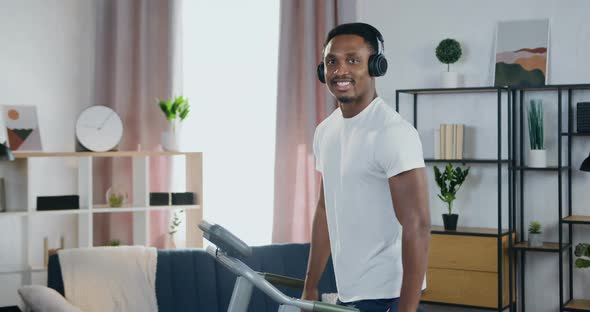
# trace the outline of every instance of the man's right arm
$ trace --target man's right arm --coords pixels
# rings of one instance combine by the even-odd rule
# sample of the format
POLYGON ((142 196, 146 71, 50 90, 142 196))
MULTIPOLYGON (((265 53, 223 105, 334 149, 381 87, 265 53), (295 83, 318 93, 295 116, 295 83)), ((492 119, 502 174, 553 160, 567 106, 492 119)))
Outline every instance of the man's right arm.
POLYGON ((304 288, 302 295, 302 299, 311 300, 319 300, 318 285, 320 279, 322 275, 331 252, 330 247, 325 205, 323 184, 320 179, 320 185, 321 185, 318 203, 315 212, 312 226, 312 230, 310 252, 304 288))

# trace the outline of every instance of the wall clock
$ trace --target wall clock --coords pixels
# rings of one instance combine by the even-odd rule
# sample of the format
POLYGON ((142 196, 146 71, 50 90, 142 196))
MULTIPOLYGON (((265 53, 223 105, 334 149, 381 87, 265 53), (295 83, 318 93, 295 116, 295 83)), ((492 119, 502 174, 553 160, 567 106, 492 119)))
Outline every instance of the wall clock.
POLYGON ((119 115, 112 109, 106 106, 100 105, 95 105, 84 110, 79 116, 76 123, 76 138, 83 147, 91 151, 98 152, 108 151, 116 148, 122 139, 123 131, 123 124, 119 115))

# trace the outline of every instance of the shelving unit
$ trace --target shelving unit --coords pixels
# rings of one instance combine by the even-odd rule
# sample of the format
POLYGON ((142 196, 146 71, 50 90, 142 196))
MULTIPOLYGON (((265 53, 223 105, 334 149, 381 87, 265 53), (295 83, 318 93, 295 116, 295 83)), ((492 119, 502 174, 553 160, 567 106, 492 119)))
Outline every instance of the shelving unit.
MULTIPOLYGON (((513 178, 513 159, 511 158, 513 145, 512 138, 512 128, 508 126, 508 158, 503 158, 502 153, 502 118, 504 118, 509 126, 513 120, 513 94, 509 88, 503 87, 477 87, 473 88, 438 89, 405 89, 396 91, 396 111, 400 112, 400 94, 407 94, 412 96, 413 102, 413 125, 418 130, 418 95, 425 95, 466 94, 481 93, 496 94, 497 98, 496 116, 497 120, 497 157, 481 159, 425 159, 425 163, 455 163, 487 165, 497 165, 497 190, 498 194, 497 219, 497 228, 473 229, 457 231, 442 231, 437 227, 433 227, 432 234, 455 235, 463 237, 476 236, 485 237, 491 235, 496 247, 494 253, 497 257, 494 270, 497 277, 496 289, 493 293, 497 295, 497 301, 494 305, 482 304, 473 304, 471 296, 466 294, 465 302, 459 303, 455 300, 423 301, 432 304, 438 304, 450 306, 465 306, 502 311, 507 308, 511 311, 515 308, 514 301, 515 297, 513 291, 508 290, 514 290, 514 274, 511 248, 514 237, 511 225, 507 231, 502 225, 502 209, 503 205, 502 192, 502 174, 507 174, 509 183, 507 204, 509 213, 508 220, 513 220, 512 212, 513 198, 512 188, 513 178), (506 116, 501 115, 504 104, 507 112, 506 116), (503 102, 503 97, 507 98, 507 101, 503 102)), ((482 289, 479 293, 489 293, 491 289, 482 289)))
POLYGON ((573 128, 573 117, 572 100, 573 92, 577 90, 590 90, 590 84, 577 84, 573 85, 550 85, 532 88, 513 89, 513 101, 516 102, 516 96, 518 91, 519 112, 518 125, 515 118, 513 128, 519 130, 513 132, 514 153, 512 157, 517 160, 515 168, 519 176, 519 182, 514 181, 513 185, 515 189, 517 183, 520 187, 518 192, 520 212, 520 241, 513 246, 514 251, 520 252, 520 289, 521 295, 520 302, 521 312, 526 311, 525 297, 526 293, 525 284, 525 253, 530 251, 556 253, 559 257, 559 311, 590 311, 590 300, 573 300, 573 244, 572 239, 573 233, 572 226, 578 224, 590 224, 590 216, 572 215, 572 170, 575 168, 572 163, 572 142, 573 138, 590 137, 590 134, 574 133, 573 128), (557 166, 545 168, 531 168, 526 166, 524 156, 525 129, 524 97, 526 92, 535 92, 537 91, 552 91, 557 93, 557 166), (558 200, 557 214, 558 236, 557 242, 545 242, 542 247, 530 247, 527 242, 523 240, 526 228, 524 222, 525 209, 524 196, 524 175, 525 171, 541 171, 547 174, 556 174, 558 182, 557 192, 558 200), (567 111, 568 115, 566 132, 563 128, 563 110, 562 95, 567 91, 567 111), (567 171, 567 198, 568 208, 565 218, 563 209, 564 189, 564 182, 563 175, 567 171), (568 251, 569 275, 566 279, 564 275, 564 254, 568 251), (564 145, 562 141, 567 138, 567 163, 564 164, 562 153, 564 145), (569 292, 567 300, 564 295, 564 280, 568 280, 569 292), (568 236, 564 238, 563 224, 568 226, 568 236), (517 141, 520 146, 518 156, 516 146, 517 141))
POLYGON ((36 237, 33 227, 40 222, 53 222, 47 218, 73 217, 77 219, 76 241, 68 247, 93 247, 93 227, 94 215, 108 213, 132 213, 132 220, 133 245, 150 245, 150 213, 156 211, 171 211, 184 210, 186 218, 186 235, 180 239, 186 242, 186 247, 203 247, 202 232, 194 230, 202 219, 203 186, 202 181, 202 153, 117 151, 100 153, 84 152, 44 153, 40 152, 26 153, 15 153, 15 162, 0 162, 0 176, 5 178, 7 198, 7 212, 0 212, 0 221, 21 224, 22 232, 16 234, 22 242, 20 257, 23 263, 1 263, 4 258, 0 257, 0 276, 8 274, 22 274, 22 285, 31 284, 33 273, 46 271, 38 248, 44 237, 36 237), (76 164, 77 178, 77 194, 80 200, 78 209, 43 211, 36 211, 36 197, 43 193, 43 187, 39 185, 38 177, 35 173, 36 168, 33 163, 40 158, 65 158, 76 164), (176 161, 184 160, 185 174, 184 191, 195 193, 195 205, 149 206, 150 176, 149 161, 151 157, 175 157, 176 161), (104 204, 103 194, 95 201, 93 191, 93 181, 97 173, 93 171, 93 160, 106 157, 110 158, 131 157, 133 183, 129 187, 132 202, 119 208, 111 208, 104 204))
MULTIPOLYGON (((512 289, 512 282, 517 280, 512 273, 513 266, 520 265, 520 285, 516 285, 521 292, 517 299, 520 301, 520 311, 525 311, 525 270, 526 266, 525 257, 526 252, 553 253, 559 255, 559 311, 590 311, 590 300, 573 299, 573 227, 583 225, 590 225, 590 216, 573 214, 572 203, 572 173, 579 164, 572 164, 572 140, 590 138, 590 134, 576 133, 573 129, 573 92, 580 90, 590 90, 590 84, 571 84, 567 85, 549 85, 541 87, 514 88, 502 87, 486 87, 443 89, 409 89, 396 91, 396 109, 399 113, 400 94, 409 94, 413 96, 413 124, 418 130, 418 95, 482 93, 498 93, 498 157, 494 159, 424 159, 429 163, 498 164, 498 236, 502 236, 501 223, 501 193, 500 180, 503 164, 508 166, 509 227, 508 232, 518 234, 515 241, 512 240, 513 235, 508 235, 510 259, 509 269, 510 283, 509 289, 512 289), (554 166, 543 168, 528 167, 524 160, 524 106, 523 101, 525 92, 538 92, 541 91, 555 91, 558 97, 557 138, 558 164, 554 166), (556 242, 546 242, 540 247, 531 247, 526 240, 524 218, 525 213, 524 192, 524 176, 525 172, 538 172, 535 174, 556 174, 558 181, 558 194, 557 220, 559 237, 556 242), (503 91, 508 94, 508 159, 501 159, 501 105, 503 91), (562 124, 562 95, 567 91, 567 131, 562 124), (565 278, 563 257, 566 250, 568 254, 569 276, 565 278), (567 139, 567 162, 563 158, 562 153, 565 146, 561 140, 567 139), (569 283, 567 299, 564 293, 564 279, 569 283), (563 181, 567 182, 567 195, 564 195, 563 181), (563 201, 567 200, 567 210, 564 215, 563 201), (564 236, 564 224, 567 228, 567 236, 564 236), (567 180, 562 178, 567 171, 567 180), (518 262, 517 254, 521 254, 518 262)), ((498 286, 500 299, 501 295, 502 274, 498 286)), ((498 259, 498 268, 502 270, 502 263, 498 259)), ((516 310, 516 302, 508 308, 516 310)), ((432 234, 441 232, 433 228, 432 234)), ((501 253, 501 247, 498 243, 498 252, 501 253)), ((510 293, 510 302, 515 302, 510 293)), ((465 235, 465 233, 457 233, 453 235, 465 235)))

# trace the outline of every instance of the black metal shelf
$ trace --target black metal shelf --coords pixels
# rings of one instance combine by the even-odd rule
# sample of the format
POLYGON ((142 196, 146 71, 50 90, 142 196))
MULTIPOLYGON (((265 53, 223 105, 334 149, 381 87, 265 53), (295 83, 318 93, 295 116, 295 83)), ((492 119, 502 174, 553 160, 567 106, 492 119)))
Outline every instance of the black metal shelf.
MULTIPOLYGON (((436 234, 454 235, 461 236, 468 236, 491 237, 499 237, 497 229, 486 228, 466 227, 457 227, 457 229, 452 231, 450 230, 446 230, 441 226, 431 226, 431 233, 436 234)), ((510 234, 510 231, 507 229, 501 229, 501 236, 505 236, 510 234)))
POLYGON ((473 87, 451 88, 433 88, 411 89, 400 89, 396 91, 400 93, 417 94, 453 94, 476 93, 491 93, 501 91, 545 91, 568 90, 590 90, 590 84, 557 84, 555 85, 548 85, 536 87, 518 87, 514 88, 506 86, 479 86, 473 87))
POLYGON ((568 90, 590 90, 590 84, 557 84, 555 85, 548 85, 536 87, 532 87, 516 88, 517 90, 526 91, 547 91, 568 90))
POLYGON ((590 224, 590 216, 571 215, 562 219, 563 224, 564 223, 573 224, 590 224))
POLYGON ((568 132, 562 132, 561 135, 563 136, 580 137, 590 137, 590 133, 586 133, 568 132))
POLYGON ((533 167, 521 166, 517 166, 513 168, 516 170, 527 171, 554 171, 567 170, 571 167, 567 166, 561 166, 561 168, 553 166, 549 167, 533 167))
POLYGON ((524 241, 513 244, 513 249, 520 251, 534 251, 543 252, 558 253, 561 251, 567 250, 571 245, 568 243, 562 243, 561 245, 557 242, 543 242, 543 246, 535 247, 529 246, 527 241, 524 241))
POLYGON ((572 299, 565 304, 563 312, 564 311, 590 311, 590 300, 580 300, 572 299))
MULTIPOLYGON (((509 247, 506 251, 504 242, 508 241, 510 246, 514 237, 513 232, 502 227, 502 208, 508 206, 509 214, 511 213, 512 193, 508 192, 508 201, 502 195, 503 190, 502 177, 509 176, 509 186, 512 182, 513 171, 512 169, 513 159, 509 146, 507 159, 502 159, 503 155, 505 131, 507 131, 509 143, 511 136, 511 126, 507 130, 502 126, 503 122, 510 125, 513 116, 511 99, 513 94, 512 90, 507 87, 486 86, 486 87, 448 88, 412 89, 396 90, 396 111, 400 112, 400 94, 404 94, 412 99, 413 126, 418 129, 418 118, 419 114, 418 99, 419 95, 454 94, 490 94, 490 98, 495 98, 496 105, 491 105, 490 108, 495 116, 497 124, 496 128, 497 136, 494 143, 497 143, 497 156, 487 159, 476 159, 472 158, 458 159, 425 159, 425 163, 461 163, 484 164, 494 164, 497 170, 497 193, 498 197, 497 208, 497 228, 491 229, 483 233, 478 230, 472 230, 459 229, 455 231, 443 231, 433 229, 433 233, 452 235, 467 235, 500 237, 504 239, 498 239, 496 248, 498 275, 498 302, 495 308, 487 308, 491 310, 502 311, 507 307, 513 312, 514 304, 504 305, 504 298, 509 297, 507 302, 514 302, 514 293, 508 290, 513 288, 513 278, 509 278, 507 283, 503 280, 505 275, 503 272, 507 271, 509 277, 513 277, 513 266, 504 264, 504 256, 512 257, 509 247)), ((459 304, 445 304, 451 306, 462 306, 459 304)), ((509 220, 513 217, 509 215, 509 220)))
POLYGON ((511 161, 507 159, 500 159, 502 160, 494 159, 434 159, 428 158, 423 160, 428 163, 476 163, 489 164, 508 163, 511 161))
POLYGON ((402 93, 413 94, 417 95, 418 94, 454 94, 477 93, 492 93, 500 91, 506 91, 511 90, 507 87, 466 87, 462 88, 444 88, 410 89, 401 89, 396 92, 402 93))

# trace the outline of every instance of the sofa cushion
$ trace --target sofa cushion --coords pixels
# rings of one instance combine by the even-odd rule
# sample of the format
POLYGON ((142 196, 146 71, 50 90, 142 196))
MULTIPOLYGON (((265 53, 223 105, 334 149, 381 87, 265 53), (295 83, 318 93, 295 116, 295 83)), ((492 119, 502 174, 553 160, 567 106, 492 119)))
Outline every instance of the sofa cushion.
POLYGON ((216 278, 215 273, 215 260, 204 251, 200 250, 161 250, 158 254, 158 259, 156 285, 156 294, 158 301, 158 306, 160 311, 218 311, 216 278))
POLYGON ((68 302, 62 295, 52 288, 40 285, 27 285, 18 289, 18 293, 25 304, 28 310, 36 312, 82 312, 81 310, 68 302))

